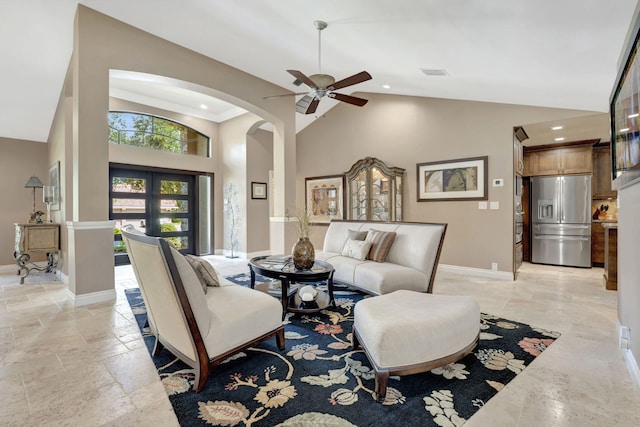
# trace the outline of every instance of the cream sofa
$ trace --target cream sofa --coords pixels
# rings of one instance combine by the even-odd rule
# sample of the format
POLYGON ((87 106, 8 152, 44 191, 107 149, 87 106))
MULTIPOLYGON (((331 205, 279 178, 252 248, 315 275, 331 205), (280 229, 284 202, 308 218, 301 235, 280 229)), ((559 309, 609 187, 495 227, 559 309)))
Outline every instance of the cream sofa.
POLYGON ((322 251, 316 251, 315 255, 316 259, 328 262, 335 267, 334 280, 347 284, 368 293, 376 295, 387 294, 400 289, 431 293, 446 230, 448 224, 430 223, 382 222, 339 220, 333 220, 329 225, 325 237, 322 251), (384 263, 370 260, 360 260, 341 255, 349 236, 349 230, 366 231, 370 229, 397 233, 384 263))

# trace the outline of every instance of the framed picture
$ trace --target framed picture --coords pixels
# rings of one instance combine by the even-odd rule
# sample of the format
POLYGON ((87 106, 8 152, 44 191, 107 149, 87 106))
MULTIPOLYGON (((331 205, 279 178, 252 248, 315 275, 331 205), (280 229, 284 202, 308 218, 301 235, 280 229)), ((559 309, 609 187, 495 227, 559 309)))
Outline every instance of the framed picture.
POLYGON ((488 156, 480 157, 432 162, 417 164, 417 198, 418 202, 427 201, 488 200, 488 156))
POLYGON ((329 176, 311 177, 305 179, 305 185, 306 210, 309 215, 311 223, 318 224, 327 224, 333 219, 344 219, 344 207, 345 203, 344 184, 345 180, 344 175, 333 175, 329 176))
POLYGON ((60 161, 56 161, 49 169, 49 185, 55 187, 54 194, 54 201, 51 205, 51 210, 54 211, 60 210, 60 170, 59 172, 60 166, 60 161))
POLYGON ((640 177, 640 108, 638 103, 640 99, 640 57, 638 53, 640 45, 640 15, 632 24, 629 35, 629 39, 624 48, 623 55, 624 61, 619 68, 614 88, 610 97, 610 110, 612 181, 614 189, 618 189, 625 185, 634 181, 640 177))
POLYGON ((251 185, 251 198, 254 199, 267 199, 267 185, 266 183, 256 182, 252 182, 251 185))

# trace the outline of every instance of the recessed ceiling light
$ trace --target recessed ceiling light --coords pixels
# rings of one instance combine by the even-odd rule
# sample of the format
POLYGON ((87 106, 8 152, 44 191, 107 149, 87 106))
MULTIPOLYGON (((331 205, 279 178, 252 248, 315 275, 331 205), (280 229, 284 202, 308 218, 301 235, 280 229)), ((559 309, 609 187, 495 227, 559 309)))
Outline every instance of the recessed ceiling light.
POLYGON ((622 128, 624 129, 620 129, 619 132, 628 132, 629 130, 629 128, 622 128))
POLYGON ((201 104, 200 107, 202 109, 208 109, 208 106, 205 104, 201 104))
POLYGON ((640 113, 635 113, 630 115, 629 114, 628 118, 635 118, 639 116, 640 116, 640 113))
POLYGON ((391 86, 387 84, 383 84, 382 87, 385 89, 390 89, 391 87, 391 86))
POLYGON ((562 125, 558 125, 560 126, 554 126, 550 128, 554 131, 565 129, 564 128, 564 126, 562 125))
POLYGON ((565 137, 560 137, 553 139, 558 142, 566 140, 565 139, 565 137))

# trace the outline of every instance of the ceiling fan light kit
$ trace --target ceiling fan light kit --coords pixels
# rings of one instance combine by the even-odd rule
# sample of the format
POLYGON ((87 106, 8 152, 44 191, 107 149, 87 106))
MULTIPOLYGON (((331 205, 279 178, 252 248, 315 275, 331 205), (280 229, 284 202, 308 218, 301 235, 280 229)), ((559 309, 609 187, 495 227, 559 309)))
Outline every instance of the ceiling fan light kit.
POLYGON ((328 24, 323 21, 314 21, 314 25, 318 31, 318 73, 308 76, 297 70, 287 70, 288 73, 295 77, 293 84, 298 86, 303 83, 310 88, 310 92, 304 93, 296 93, 281 95, 277 95, 265 97, 265 99, 276 97, 306 95, 296 103, 296 111, 302 114, 311 114, 315 112, 318 106, 320 99, 325 96, 343 102, 360 107, 365 105, 369 101, 365 99, 334 92, 336 90, 357 84, 372 79, 371 75, 366 70, 336 82, 334 77, 330 75, 322 73, 321 62, 321 31, 327 28, 328 24))

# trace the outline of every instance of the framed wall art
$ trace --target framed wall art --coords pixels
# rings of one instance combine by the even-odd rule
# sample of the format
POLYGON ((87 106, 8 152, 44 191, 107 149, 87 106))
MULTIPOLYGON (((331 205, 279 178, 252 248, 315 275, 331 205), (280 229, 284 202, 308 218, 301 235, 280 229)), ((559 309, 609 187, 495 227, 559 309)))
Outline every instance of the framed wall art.
POLYGON ((60 179, 60 162, 56 161, 49 169, 49 185, 54 187, 54 191, 53 202, 50 206, 50 210, 56 211, 60 209, 60 198, 61 194, 60 179))
POLYGON ((488 200, 488 156, 471 158, 422 163, 417 163, 417 202, 430 201, 488 200))
POLYGON ((310 177, 305 179, 306 210, 310 218, 310 223, 321 224, 327 224, 333 219, 344 219, 344 207, 345 203, 344 182, 345 180, 344 175, 332 175, 330 176, 310 177))
POLYGON ((267 199, 267 183, 257 182, 252 182, 251 185, 251 198, 254 199, 267 199))
POLYGON ((640 58, 638 52, 640 45, 640 16, 635 20, 629 34, 629 39, 624 48, 623 54, 624 61, 619 69, 614 88, 610 97, 611 152, 612 172, 612 185, 615 190, 640 178, 640 105, 640 58))

